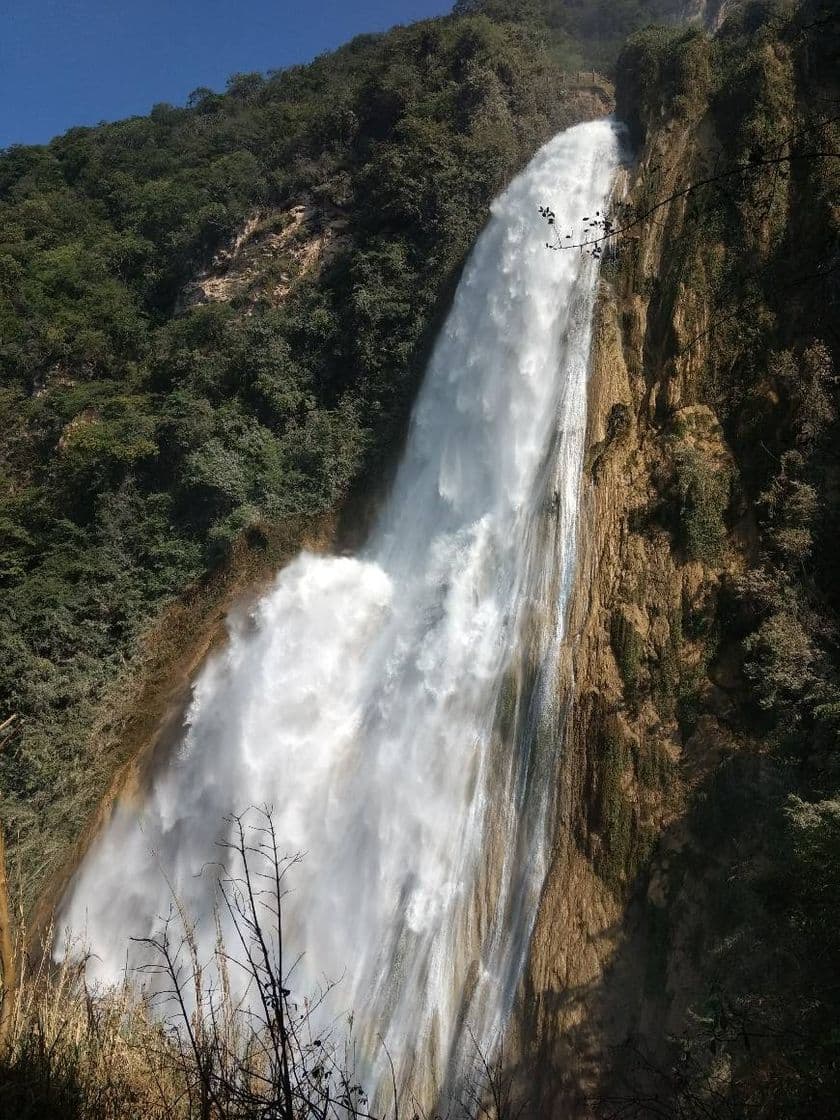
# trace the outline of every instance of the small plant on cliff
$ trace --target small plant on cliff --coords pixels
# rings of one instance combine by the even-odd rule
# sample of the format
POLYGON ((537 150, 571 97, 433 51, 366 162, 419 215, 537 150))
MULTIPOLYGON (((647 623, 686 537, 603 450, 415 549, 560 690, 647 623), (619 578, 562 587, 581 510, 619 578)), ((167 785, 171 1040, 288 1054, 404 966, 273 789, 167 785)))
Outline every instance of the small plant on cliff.
POLYGON ((636 628, 624 612, 619 610, 613 613, 610 626, 610 643, 624 686, 626 700, 631 709, 636 707, 639 699, 644 657, 644 641, 636 628))
POLYGON ((724 518, 729 504, 731 481, 729 470, 725 467, 711 463, 694 447, 682 447, 675 454, 675 466, 680 505, 680 523, 681 543, 689 559, 712 566, 720 562, 726 545, 727 531, 724 518))
POLYGON ((605 733, 601 746, 597 808, 597 820, 601 841, 601 846, 595 861, 596 870, 605 883, 616 892, 621 892, 627 880, 634 835, 634 810, 626 789, 631 765, 630 749, 615 728, 605 733))

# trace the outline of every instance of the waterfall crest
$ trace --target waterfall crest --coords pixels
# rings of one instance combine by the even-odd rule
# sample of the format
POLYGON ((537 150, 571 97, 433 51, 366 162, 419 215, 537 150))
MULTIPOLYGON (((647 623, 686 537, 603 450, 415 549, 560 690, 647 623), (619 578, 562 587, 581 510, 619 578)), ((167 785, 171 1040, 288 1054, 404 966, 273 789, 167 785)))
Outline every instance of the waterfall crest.
POLYGON ((604 121, 574 127, 549 142, 493 205, 491 219, 470 256, 415 406, 407 446, 392 492, 364 549, 355 557, 298 556, 251 613, 231 618, 229 643, 209 660, 196 680, 182 743, 153 782, 142 812, 119 806, 70 886, 61 921, 90 943, 93 975, 110 981, 123 973, 130 937, 152 936, 170 905, 170 885, 194 919, 202 952, 213 953, 215 877, 198 871, 218 857, 224 816, 252 804, 273 804, 283 850, 304 852, 285 911, 288 953, 306 952, 295 975, 298 991, 338 977, 331 1011, 354 1008, 360 1029, 383 1034, 401 1082, 432 1096, 470 1061, 464 1025, 487 1051, 503 1029, 521 975, 550 848, 554 772, 565 712, 557 683, 575 555, 577 506, 584 442, 586 387, 597 264, 586 255, 546 252, 536 207, 550 200, 570 230, 606 205, 618 156, 616 128, 604 121))

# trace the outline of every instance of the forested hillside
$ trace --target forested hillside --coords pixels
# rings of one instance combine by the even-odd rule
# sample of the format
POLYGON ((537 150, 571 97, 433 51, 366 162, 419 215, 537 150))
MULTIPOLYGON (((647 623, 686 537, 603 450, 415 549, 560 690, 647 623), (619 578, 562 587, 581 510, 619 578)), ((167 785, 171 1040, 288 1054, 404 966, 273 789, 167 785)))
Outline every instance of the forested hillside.
POLYGON ((549 135, 588 111, 561 90, 562 54, 547 50, 530 29, 476 17, 426 23, 358 40, 313 64, 270 75, 235 75, 223 95, 197 89, 186 108, 158 104, 148 117, 72 131, 43 147, 15 147, 0 155, 0 464, 2 620, 0 624, 0 721, 14 716, 0 760, 4 823, 28 900, 78 832, 114 766, 114 712, 127 683, 143 671, 139 640, 165 604, 226 560, 237 539, 266 547, 279 526, 293 543, 303 522, 337 509, 356 480, 376 478, 394 450, 436 316, 444 309, 451 282, 501 185, 549 135), (213 267, 222 274, 242 233, 268 242, 247 288, 209 302, 190 295, 190 282, 213 267), (318 268, 300 260, 339 225, 342 233, 318 268), (301 246, 290 251, 302 211, 306 214, 301 246))
POLYGON ((454 10, 463 14, 482 13, 498 21, 513 19, 533 28, 539 28, 544 38, 567 55, 570 64, 610 72, 627 37, 640 29, 652 24, 679 24, 692 21, 712 27, 726 8, 726 0, 457 0, 454 10))

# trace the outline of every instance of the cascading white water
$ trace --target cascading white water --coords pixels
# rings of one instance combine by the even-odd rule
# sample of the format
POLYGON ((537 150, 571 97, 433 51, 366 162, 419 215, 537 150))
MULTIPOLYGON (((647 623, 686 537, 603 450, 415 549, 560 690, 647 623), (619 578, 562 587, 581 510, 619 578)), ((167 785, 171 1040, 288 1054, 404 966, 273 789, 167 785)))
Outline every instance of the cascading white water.
POLYGON ((469 1060, 464 1027, 488 1051, 505 1023, 521 973, 545 872, 554 797, 553 777, 564 712, 557 677, 575 554, 575 530, 585 422, 586 386, 597 263, 585 255, 546 252, 536 207, 551 200, 570 229, 605 206, 618 156, 616 128, 606 120, 574 127, 548 143, 494 204, 490 221, 471 254, 417 401, 403 462, 370 541, 357 558, 299 555, 250 615, 231 618, 228 645, 210 659, 196 680, 183 743, 153 783, 141 816, 130 806, 119 807, 72 883, 61 921, 89 942, 96 976, 111 980, 123 974, 130 938, 152 935, 169 906, 171 888, 197 921, 198 939, 208 955, 215 941, 213 876, 197 874, 217 853, 225 815, 253 804, 272 803, 284 851, 306 852, 284 912, 289 953, 306 952, 296 974, 297 990, 343 976, 332 998, 385 1038, 401 1081, 430 1097, 469 1060))

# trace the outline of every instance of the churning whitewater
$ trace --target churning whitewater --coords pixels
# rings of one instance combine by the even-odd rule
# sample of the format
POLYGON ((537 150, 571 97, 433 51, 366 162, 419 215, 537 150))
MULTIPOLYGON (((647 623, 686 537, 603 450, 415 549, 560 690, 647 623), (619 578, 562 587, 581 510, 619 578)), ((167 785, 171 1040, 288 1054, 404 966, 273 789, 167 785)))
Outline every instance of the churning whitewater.
MULTIPOLYGON (((115 980, 133 956, 129 938, 151 936, 171 906, 172 891, 195 920, 201 953, 213 956, 216 881, 208 866, 219 859, 225 816, 251 805, 273 805, 283 851, 306 853, 293 870, 284 916, 288 959, 304 953, 293 977, 297 993, 336 979, 329 1015, 353 1008, 363 1040, 384 1036, 401 1084, 427 1098, 456 1081, 473 1054, 473 1039, 489 1052, 505 1024, 525 961, 550 847, 555 769, 565 713, 559 670, 573 572, 597 263, 585 254, 547 252, 537 209, 550 201, 569 230, 606 206, 619 153, 616 128, 603 120, 575 127, 551 140, 493 205, 491 219, 471 254, 416 403, 403 463, 368 544, 357 557, 299 555, 252 612, 231 618, 229 642, 205 666, 195 683, 182 742, 152 784, 142 810, 120 806, 71 884, 61 922, 89 943, 95 977, 115 980)), ((382 1059, 371 1052, 370 1078, 376 1083, 382 1059)))

